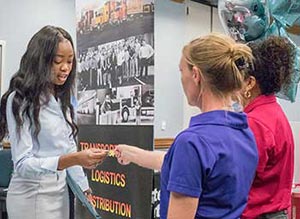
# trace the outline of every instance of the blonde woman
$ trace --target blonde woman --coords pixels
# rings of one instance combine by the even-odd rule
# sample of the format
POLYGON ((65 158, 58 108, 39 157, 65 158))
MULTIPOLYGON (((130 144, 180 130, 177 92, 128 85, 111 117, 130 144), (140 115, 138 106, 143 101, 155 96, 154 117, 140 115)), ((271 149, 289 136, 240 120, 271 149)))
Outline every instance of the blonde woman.
POLYGON ((191 118, 189 127, 178 134, 167 153, 155 151, 146 151, 134 146, 120 145, 116 147, 116 154, 120 163, 125 164, 132 162, 147 168, 161 170, 160 218, 184 219, 201 218, 213 218, 232 219, 239 218, 246 206, 248 194, 254 175, 258 160, 257 150, 254 137, 248 126, 246 114, 239 112, 235 112, 232 107, 232 97, 241 89, 245 72, 252 61, 252 54, 250 48, 245 45, 239 44, 225 35, 211 34, 192 41, 183 48, 181 60, 179 66, 183 89, 189 104, 198 107, 202 113, 191 118))

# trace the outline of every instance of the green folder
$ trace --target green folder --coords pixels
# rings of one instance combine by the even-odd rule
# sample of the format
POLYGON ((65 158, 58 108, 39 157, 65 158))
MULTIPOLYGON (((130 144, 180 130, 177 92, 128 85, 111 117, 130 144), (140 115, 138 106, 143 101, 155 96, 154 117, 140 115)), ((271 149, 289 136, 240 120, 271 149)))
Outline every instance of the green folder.
POLYGON ((97 212, 93 206, 89 201, 82 190, 81 189, 78 185, 70 175, 67 171, 67 178, 66 176, 67 183, 71 189, 75 196, 75 197, 79 199, 83 205, 84 206, 85 206, 93 217, 97 219, 101 219, 100 215, 97 212))

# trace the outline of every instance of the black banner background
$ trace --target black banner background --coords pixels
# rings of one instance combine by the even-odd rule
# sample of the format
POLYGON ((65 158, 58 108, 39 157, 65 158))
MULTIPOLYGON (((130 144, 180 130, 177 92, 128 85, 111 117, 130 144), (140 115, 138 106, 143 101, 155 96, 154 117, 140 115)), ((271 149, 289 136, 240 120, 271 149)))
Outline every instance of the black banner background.
MULTIPOLYGON (((88 171, 87 172, 88 177, 93 193, 97 210, 103 219, 118 219, 127 218, 142 219, 151 218, 151 196, 153 175, 153 171, 142 168, 134 164, 131 164, 123 166, 118 163, 115 157, 108 157, 102 164, 98 166, 96 170, 88 171), (102 210, 99 203, 101 198, 110 200, 130 205, 131 209, 130 214, 124 214, 124 216, 117 210, 111 212, 105 208, 105 204, 102 205, 102 210), (125 179, 125 185, 120 182, 120 177, 103 177, 105 173, 114 176, 117 174, 122 175, 125 179)), ((153 140, 153 126, 100 126, 84 125, 86 126, 81 126, 79 134, 79 146, 87 147, 112 148, 116 144, 122 143, 139 146, 144 149, 148 150, 152 150, 153 140)))

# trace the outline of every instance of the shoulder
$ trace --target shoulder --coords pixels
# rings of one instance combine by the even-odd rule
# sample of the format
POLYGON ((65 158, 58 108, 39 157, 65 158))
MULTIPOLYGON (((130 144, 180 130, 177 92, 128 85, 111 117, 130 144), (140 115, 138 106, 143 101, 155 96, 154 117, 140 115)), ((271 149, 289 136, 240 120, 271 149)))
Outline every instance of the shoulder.
POLYGON ((174 147, 178 149, 180 148, 184 148, 184 150, 190 150, 199 151, 206 150, 209 148, 209 144, 201 134, 194 132, 188 129, 187 129, 178 134, 175 139, 173 145, 174 143, 174 147))
MULTIPOLYGON (((257 98, 257 102, 253 101, 255 103, 251 104, 250 102, 250 109, 252 109, 248 111, 248 105, 245 110, 245 111, 249 120, 251 120, 255 122, 263 125, 267 127, 272 125, 276 120, 280 120, 282 117, 286 117, 283 110, 279 103, 274 99, 275 100, 269 99, 261 99, 257 98), (262 101, 264 100, 265 102, 262 101)), ((267 98, 271 98, 273 97, 269 97, 267 98)))
POLYGON ((192 131, 188 129, 181 131, 176 137, 174 142, 180 142, 178 143, 183 142, 195 141, 201 136, 199 136, 195 133, 192 131))
POLYGON ((268 125, 266 121, 262 121, 264 120, 258 116, 256 116, 248 115, 248 123, 251 130, 254 131, 259 130, 265 132, 271 131, 271 130, 268 125))
MULTIPOLYGON (((181 131, 176 137, 175 141, 184 142, 201 142, 207 144, 207 135, 209 135, 211 131, 211 126, 209 125, 199 125, 195 126, 189 127, 181 131)), ((217 126, 212 126, 215 127, 217 126)))
POLYGON ((273 102, 269 104, 260 105, 260 106, 255 108, 250 112, 247 113, 248 120, 249 126, 250 127, 252 131, 258 131, 267 133, 269 132, 273 134, 273 135, 277 134, 276 127, 277 127, 286 123, 288 123, 288 121, 286 117, 284 112, 281 107, 277 102, 273 102))
POLYGON ((199 160, 203 166, 212 166, 216 162, 217 158, 216 154, 213 148, 204 136, 200 135, 197 133, 187 130, 186 130, 177 135, 171 148, 171 154, 176 157, 176 156, 180 157, 180 159, 184 160, 187 162, 192 162, 196 160, 199 160))

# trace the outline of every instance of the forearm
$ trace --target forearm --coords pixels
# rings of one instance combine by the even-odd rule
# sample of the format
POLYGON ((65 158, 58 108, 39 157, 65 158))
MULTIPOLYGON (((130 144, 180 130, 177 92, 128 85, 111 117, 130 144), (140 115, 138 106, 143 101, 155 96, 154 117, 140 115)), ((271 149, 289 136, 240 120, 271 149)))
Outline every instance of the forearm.
POLYGON ((194 219, 196 214, 197 208, 199 201, 199 199, 195 197, 191 197, 187 196, 177 193, 171 192, 170 198, 169 200, 168 217, 166 218, 171 219, 179 219, 183 218, 188 219, 194 219))
POLYGON ((133 148, 132 158, 132 162, 142 167, 155 170, 161 170, 162 165, 164 157, 166 153, 167 152, 161 151, 151 151, 145 150, 138 148, 133 148))
POLYGON ((58 165, 57 169, 60 170, 62 170, 75 165, 78 165, 77 152, 75 152, 73 153, 65 154, 60 156, 58 161, 58 165))

